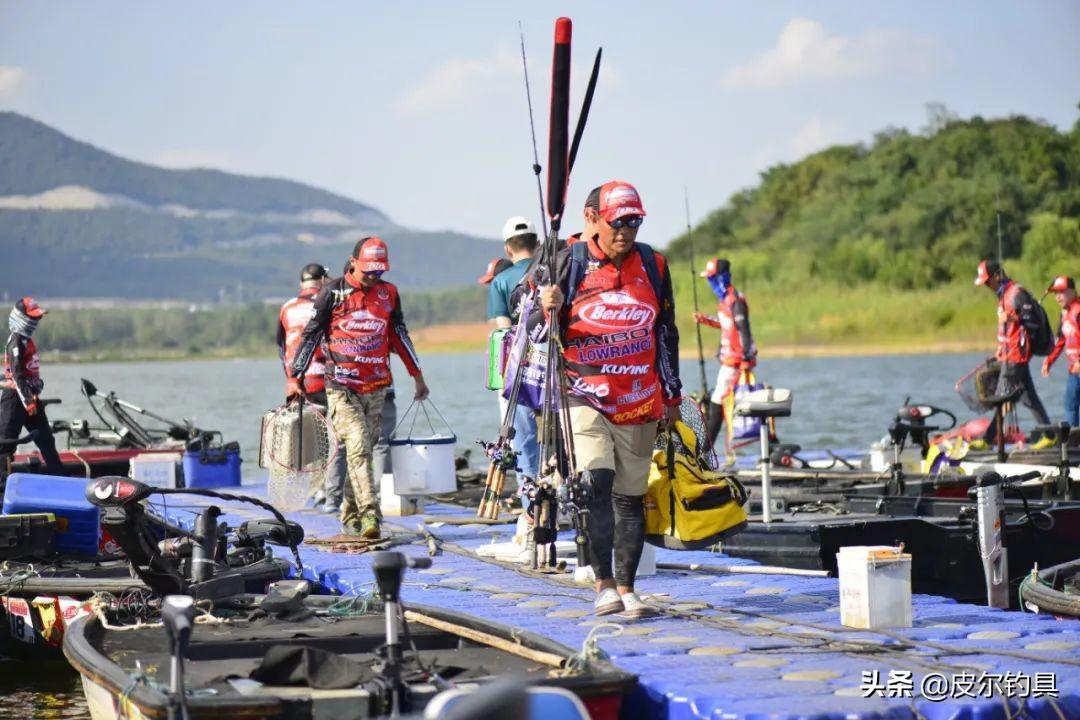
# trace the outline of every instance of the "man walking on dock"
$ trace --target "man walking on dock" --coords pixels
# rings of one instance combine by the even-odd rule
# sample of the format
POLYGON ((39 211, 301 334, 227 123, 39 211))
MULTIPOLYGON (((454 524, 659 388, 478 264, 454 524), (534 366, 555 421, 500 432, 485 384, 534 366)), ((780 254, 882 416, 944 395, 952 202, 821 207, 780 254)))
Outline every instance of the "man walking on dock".
MULTIPOLYGON (((292 379, 292 365, 305 328, 314 313, 314 301, 321 288, 330 281, 329 270, 317 263, 310 263, 301 270, 301 286, 298 296, 285 302, 279 311, 277 331, 277 343, 287 380, 292 379)), ((346 470, 344 445, 340 440, 332 465, 328 468, 322 487, 311 488, 314 505, 324 504, 324 512, 339 513, 346 470)), ((324 409, 328 407, 325 386, 325 358, 322 348, 318 347, 303 379, 303 390, 308 400, 324 409)))
POLYGON ((1080 299, 1077 295, 1074 280, 1066 276, 1057 276, 1046 290, 1054 293, 1056 301, 1061 308, 1060 322, 1054 347, 1044 362, 1042 368, 1042 376, 1047 377, 1053 364, 1064 351, 1068 376, 1064 400, 1065 410, 1065 419, 1072 428, 1080 427, 1080 299))
MULTIPOLYGON (((487 307, 487 317, 499 328, 509 328, 518 322, 518 310, 513 301, 514 290, 525 274, 533 260, 538 242, 536 230, 532 223, 524 217, 516 216, 508 219, 503 226, 504 249, 512 264, 509 268, 494 276, 490 284, 487 307)), ((520 476, 518 480, 519 488, 538 477, 539 451, 535 413, 531 408, 518 404, 514 410, 513 422, 514 434, 511 444, 516 454, 520 476)), ((499 394, 500 420, 505 417, 508 401, 499 394)))
MULTIPOLYGON (((1030 292, 1008 277, 999 263, 992 260, 984 260, 979 264, 974 282, 975 286, 984 285, 996 294, 998 299, 998 325, 996 358, 1001 367, 996 395, 1005 395, 1018 386, 1023 388, 1018 400, 1027 407, 1035 417, 1039 425, 1049 425, 1049 418, 1033 384, 1029 363, 1034 353, 1031 334, 1037 330, 1040 322, 1035 306, 1037 302, 1030 292)), ((1033 445, 1033 449, 1040 449, 1053 444, 1053 438, 1045 436, 1033 445)))
POLYGON ((653 612, 634 591, 634 582, 644 545, 645 515, 644 501, 658 421, 668 427, 678 418, 682 387, 678 373, 678 332, 675 325, 672 283, 665 257, 635 239, 646 214, 636 188, 621 180, 602 185, 592 223, 597 233, 563 249, 558 256, 558 283, 541 289, 541 304, 547 312, 562 312, 563 344, 569 390, 568 403, 577 467, 591 472, 593 491, 588 529, 590 563, 597 579, 596 615, 625 612, 632 617, 645 617, 653 612))
POLYGON ((373 448, 378 437, 386 392, 392 381, 389 357, 390 350, 398 354, 415 383, 415 399, 424 400, 429 393, 405 323, 397 287, 381 278, 389 269, 388 248, 380 238, 370 237, 358 241, 353 251, 348 273, 324 286, 315 300, 313 316, 306 326, 292 366, 289 395, 298 396, 301 391, 300 381, 311 362, 316 349, 325 337, 327 395, 331 422, 346 446, 349 481, 354 493, 343 497, 341 520, 344 530, 374 539, 380 535, 381 513, 372 465, 373 448))

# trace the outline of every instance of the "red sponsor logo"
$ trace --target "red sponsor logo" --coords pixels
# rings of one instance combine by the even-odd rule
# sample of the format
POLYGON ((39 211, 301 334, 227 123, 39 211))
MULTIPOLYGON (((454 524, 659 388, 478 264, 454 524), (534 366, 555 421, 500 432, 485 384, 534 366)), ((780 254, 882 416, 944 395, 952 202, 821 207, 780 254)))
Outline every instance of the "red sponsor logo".
POLYGON ((382 319, 374 317, 365 317, 363 318, 352 318, 345 321, 341 325, 342 329, 346 331, 371 335, 381 334, 385 331, 386 325, 386 321, 382 319))
POLYGON ((648 416, 651 412, 655 403, 655 398, 631 410, 616 414, 612 417, 612 421, 616 423, 622 423, 648 416))
POLYGON ((595 299, 583 306, 579 313, 581 319, 596 327, 612 330, 623 330, 646 327, 652 327, 657 313, 654 308, 624 292, 603 292, 595 299))

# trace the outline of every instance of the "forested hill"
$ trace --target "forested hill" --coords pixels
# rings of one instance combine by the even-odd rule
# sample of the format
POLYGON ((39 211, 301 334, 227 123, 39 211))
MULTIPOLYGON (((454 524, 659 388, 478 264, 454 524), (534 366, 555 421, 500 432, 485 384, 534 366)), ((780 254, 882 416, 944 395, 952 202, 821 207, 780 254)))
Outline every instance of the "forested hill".
POLYGON ((0 114, 0 258, 0 288, 11 297, 28 294, 46 297, 91 298, 95 297, 247 302, 294 293, 301 266, 318 261, 339 272, 356 239, 376 233, 390 242, 393 281, 414 292, 473 284, 489 260, 500 255, 502 248, 490 240, 449 232, 419 232, 397 224, 376 208, 330 192, 285 179, 249 177, 208 169, 176 170, 130 161, 69 137, 33 119, 9 112, 0 114))
MULTIPOLYGON (((706 255, 721 254, 732 258, 736 277, 757 281, 757 288, 783 285, 802 288, 863 283, 899 289, 915 289, 971 280, 978 258, 996 256, 998 243, 995 206, 999 206, 1005 263, 1019 258, 1037 283, 1049 272, 1080 272, 1080 119, 1067 132, 1022 116, 999 119, 958 119, 940 107, 931 107, 930 127, 918 134, 892 129, 880 132, 869 144, 834 146, 793 164, 775 166, 762 174, 759 185, 736 194, 693 230, 699 266, 706 255)), ((685 260, 690 251, 685 234, 669 246, 670 254, 685 260)))

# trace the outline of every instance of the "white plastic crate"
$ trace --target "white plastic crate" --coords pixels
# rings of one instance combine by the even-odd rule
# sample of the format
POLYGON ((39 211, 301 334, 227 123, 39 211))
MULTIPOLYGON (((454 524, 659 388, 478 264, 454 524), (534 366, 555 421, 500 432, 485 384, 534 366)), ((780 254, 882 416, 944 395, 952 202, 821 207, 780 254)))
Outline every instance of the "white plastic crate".
POLYGON ((129 462, 129 476, 134 480, 154 487, 165 488, 178 488, 178 478, 182 476, 181 464, 182 456, 178 453, 144 453, 132 457, 129 462))
POLYGON ((844 626, 863 629, 912 627, 911 574, 911 555, 903 552, 903 547, 877 546, 843 546, 837 554, 840 591, 841 622, 844 626))

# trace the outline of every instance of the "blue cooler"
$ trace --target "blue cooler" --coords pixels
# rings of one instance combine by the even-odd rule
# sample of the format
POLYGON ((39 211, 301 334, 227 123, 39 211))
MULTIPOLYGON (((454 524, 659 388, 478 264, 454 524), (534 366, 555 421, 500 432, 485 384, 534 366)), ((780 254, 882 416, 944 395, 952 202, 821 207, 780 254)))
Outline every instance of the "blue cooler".
POLYGON ((57 553, 96 557, 99 553, 100 529, 100 510, 85 498, 87 479, 25 473, 14 473, 7 478, 3 501, 3 511, 5 515, 40 513, 53 513, 56 518, 56 530, 54 545, 57 553))
POLYGON ((235 487, 241 485, 241 461, 238 443, 231 443, 224 445, 203 442, 196 445, 190 445, 183 455, 183 472, 185 486, 191 488, 235 487))

